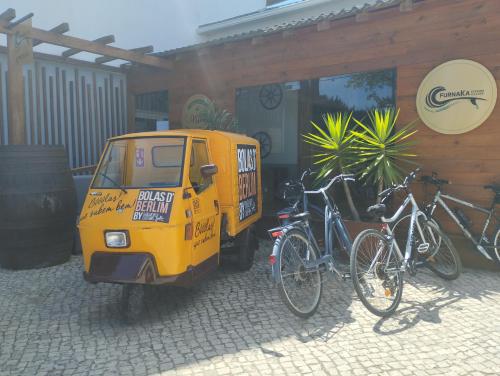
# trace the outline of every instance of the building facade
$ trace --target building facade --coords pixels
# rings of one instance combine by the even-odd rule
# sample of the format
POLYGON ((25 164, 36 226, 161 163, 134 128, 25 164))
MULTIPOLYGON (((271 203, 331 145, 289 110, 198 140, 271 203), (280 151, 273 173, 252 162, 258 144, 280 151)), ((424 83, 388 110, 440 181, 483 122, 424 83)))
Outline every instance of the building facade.
MULTIPOLYGON (((442 63, 456 59, 469 59, 484 65, 498 81, 500 74, 500 2, 484 0, 423 0, 419 1, 383 1, 360 8, 351 8, 288 24, 281 24, 273 28, 229 36, 193 47, 169 51, 162 55, 174 62, 176 68, 167 73, 141 69, 131 70, 128 77, 130 95, 168 89, 170 123, 172 127, 182 127, 182 111, 187 100, 194 94, 203 94, 237 115, 245 132, 251 135, 263 130, 271 136, 274 148, 264 165, 282 167, 275 175, 289 175, 310 163, 310 151, 301 140, 301 134, 311 129, 309 123, 324 112, 343 110, 361 111, 380 103, 391 104, 401 109, 400 125, 419 118, 416 106, 416 96, 420 83, 431 70, 442 63), (270 89, 278 93, 274 101, 265 104, 262 99, 270 89)), ((481 204, 489 204, 492 192, 482 189, 483 185, 500 179, 500 155, 496 139, 500 134, 500 108, 496 106, 489 118, 479 127, 469 132, 456 135, 437 133, 419 121, 416 152, 425 172, 435 171, 453 182, 452 192, 481 204)))

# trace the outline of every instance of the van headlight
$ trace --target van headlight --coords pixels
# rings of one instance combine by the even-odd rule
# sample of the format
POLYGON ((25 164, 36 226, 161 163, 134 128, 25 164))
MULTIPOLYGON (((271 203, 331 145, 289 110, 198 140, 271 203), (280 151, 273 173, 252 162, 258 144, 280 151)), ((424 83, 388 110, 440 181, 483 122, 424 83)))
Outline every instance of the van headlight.
POLYGON ((129 240, 128 231, 106 231, 105 234, 105 242, 107 247, 112 248, 125 248, 129 246, 130 244, 129 240))

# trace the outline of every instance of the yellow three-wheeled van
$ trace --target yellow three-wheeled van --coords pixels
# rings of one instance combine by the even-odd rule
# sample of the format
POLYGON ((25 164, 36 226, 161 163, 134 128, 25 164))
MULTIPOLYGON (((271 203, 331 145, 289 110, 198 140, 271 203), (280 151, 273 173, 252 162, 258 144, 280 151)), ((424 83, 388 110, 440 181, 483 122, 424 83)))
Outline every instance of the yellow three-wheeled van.
POLYGON ((217 131, 193 130, 173 130, 170 131, 130 134, 110 139, 97 168, 86 198, 79 221, 85 269, 84 276, 87 281, 129 284, 157 284, 190 285, 217 268, 221 249, 233 251, 240 269, 245 270, 251 267, 257 243, 253 237, 252 226, 261 216, 262 208, 261 198, 260 151, 258 141, 242 135, 217 131))

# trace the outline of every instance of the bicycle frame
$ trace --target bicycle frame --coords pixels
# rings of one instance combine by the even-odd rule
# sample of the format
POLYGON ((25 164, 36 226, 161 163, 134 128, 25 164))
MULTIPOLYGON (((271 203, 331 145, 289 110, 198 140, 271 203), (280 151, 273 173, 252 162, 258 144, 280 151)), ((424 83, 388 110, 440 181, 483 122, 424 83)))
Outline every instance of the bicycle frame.
MULTIPOLYGON (((334 233, 338 238, 341 246, 349 255, 352 247, 352 240, 343 222, 340 214, 337 208, 332 202, 326 191, 331 186, 331 182, 328 186, 316 191, 303 191, 303 199, 304 211, 307 212, 308 208, 308 195, 321 194, 325 202, 324 217, 325 243, 325 247, 322 253, 308 220, 299 220, 288 224, 284 226, 275 228, 268 230, 271 235, 276 232, 280 232, 285 233, 290 230, 298 227, 303 230, 320 257, 313 261, 305 262, 303 266, 307 269, 314 269, 324 264, 330 264, 332 270, 340 276, 342 276, 340 272, 334 267, 333 251, 332 247, 334 233)), ((275 280, 278 274, 276 268, 279 266, 275 263, 272 267, 272 275, 275 280)), ((274 246, 272 256, 277 257, 275 253, 279 250, 274 246)))
POLYGON ((438 189, 431 204, 430 216, 434 213, 434 211, 438 203, 459 227, 467 238, 472 241, 478 251, 485 257, 490 260, 492 259, 482 244, 486 236, 486 232, 494 212, 494 204, 490 210, 459 199, 449 195, 441 193, 441 190, 438 189), (488 215, 485 221, 482 232, 477 241, 473 235, 460 221, 453 211, 449 207, 443 199, 446 199, 459 204, 488 215))
MULTIPOLYGON (((412 204, 412 209, 410 223, 405 249, 405 254, 403 255, 399 246, 389 225, 386 228, 387 233, 391 240, 390 255, 395 248, 398 258, 403 261, 399 270, 405 272, 412 257, 412 241, 416 227, 422 240, 426 242, 424 233, 417 219, 419 216, 423 216, 426 221, 427 219, 425 213, 420 210, 416 201, 412 193, 408 192, 407 196, 401 205, 393 216, 389 218, 383 217, 381 218, 382 222, 389 224, 396 222, 409 204, 412 204)), ((377 261, 382 249, 380 249, 372 262, 369 269, 371 271, 377 261)), ((386 262, 389 262, 390 258, 389 256, 386 262)))
MULTIPOLYGON (((308 202, 307 195, 321 194, 326 205, 325 206, 324 220, 325 246, 324 255, 329 255, 333 254, 332 243, 333 245, 333 235, 336 234, 339 240, 341 246, 349 255, 352 247, 352 241, 339 212, 336 206, 331 201, 330 197, 327 195, 326 190, 321 190, 317 191, 304 191, 304 208, 307 212, 308 202)), ((309 226, 308 226, 310 234, 313 238, 318 251, 320 250, 309 226)))

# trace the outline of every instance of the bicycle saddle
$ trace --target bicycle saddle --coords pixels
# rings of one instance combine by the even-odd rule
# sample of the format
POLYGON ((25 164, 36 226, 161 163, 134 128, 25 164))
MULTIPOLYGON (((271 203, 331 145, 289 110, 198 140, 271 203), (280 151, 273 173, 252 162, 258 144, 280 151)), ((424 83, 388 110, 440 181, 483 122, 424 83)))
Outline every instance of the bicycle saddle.
POLYGON ((489 189, 495 192, 496 194, 500 194, 500 185, 495 183, 493 184, 485 185, 484 187, 485 189, 489 189))
POLYGON ((276 213, 278 217, 283 215, 287 215, 289 216, 293 214, 296 210, 295 208, 291 207, 287 207, 285 208, 280 210, 276 213))
POLYGON ((293 214, 292 213, 291 218, 295 220, 305 220, 309 219, 310 215, 310 213, 308 212, 301 212, 303 213, 293 214))
POLYGON ((386 205, 384 204, 377 204, 369 207, 368 206, 367 213, 374 216, 378 218, 383 216, 385 214, 386 210, 386 205))
POLYGON ((449 184, 449 181, 444 179, 439 179, 434 176, 429 176, 425 175, 420 178, 421 181, 439 186, 442 185, 449 184))

